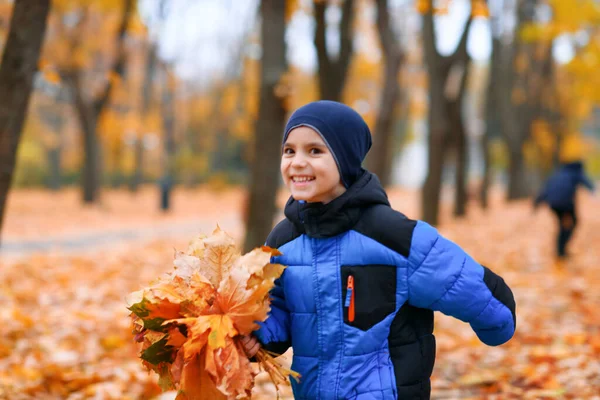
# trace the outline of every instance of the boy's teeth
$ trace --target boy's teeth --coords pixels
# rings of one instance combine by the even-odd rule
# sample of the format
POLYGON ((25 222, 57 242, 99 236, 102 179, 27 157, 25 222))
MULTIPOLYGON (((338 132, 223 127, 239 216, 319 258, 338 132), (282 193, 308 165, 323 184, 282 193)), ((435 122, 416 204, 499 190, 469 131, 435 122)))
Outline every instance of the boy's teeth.
POLYGON ((295 182, 304 182, 313 180, 315 178, 303 177, 294 177, 293 180, 295 182))

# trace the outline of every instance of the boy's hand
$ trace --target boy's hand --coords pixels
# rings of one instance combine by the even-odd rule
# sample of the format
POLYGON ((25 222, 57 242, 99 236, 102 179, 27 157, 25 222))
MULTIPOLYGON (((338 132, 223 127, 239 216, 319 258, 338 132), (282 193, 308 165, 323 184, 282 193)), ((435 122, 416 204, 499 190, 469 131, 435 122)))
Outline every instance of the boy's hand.
POLYGON ((254 357, 261 347, 260 343, 258 341, 255 336, 251 335, 252 336, 242 336, 241 339, 241 343, 243 344, 246 355, 250 358, 254 357))

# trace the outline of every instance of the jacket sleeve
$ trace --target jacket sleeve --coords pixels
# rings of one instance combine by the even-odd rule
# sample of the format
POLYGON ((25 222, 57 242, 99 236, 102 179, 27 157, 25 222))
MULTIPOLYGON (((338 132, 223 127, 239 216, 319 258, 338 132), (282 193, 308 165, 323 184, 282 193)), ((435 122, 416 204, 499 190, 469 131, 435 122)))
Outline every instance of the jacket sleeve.
POLYGON ((476 262, 457 245, 439 234, 436 229, 419 220, 414 229, 408 263, 408 301, 413 306, 440 311, 470 324, 480 340, 486 344, 492 346, 503 344, 513 336, 516 326, 515 301, 510 289, 501 277, 476 262))
POLYGON ((580 176, 580 178, 579 182, 586 187, 592 192, 594 192, 595 188, 594 185, 589 177, 585 175, 586 174, 582 172, 580 176))
POLYGON ((283 354, 291 346, 290 327, 290 318, 289 311, 286 305, 283 287, 283 279, 285 279, 285 270, 280 278, 275 281, 275 284, 270 293, 271 303, 271 309, 265 322, 257 322, 260 328, 253 333, 265 349, 278 354, 283 354))

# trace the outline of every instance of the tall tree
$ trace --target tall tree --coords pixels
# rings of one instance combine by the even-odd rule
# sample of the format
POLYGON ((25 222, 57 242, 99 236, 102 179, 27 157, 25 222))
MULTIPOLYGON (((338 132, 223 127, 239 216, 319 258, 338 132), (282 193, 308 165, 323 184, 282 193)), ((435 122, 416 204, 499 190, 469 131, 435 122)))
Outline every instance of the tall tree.
MULTIPOLYGON (((81 128, 84 147, 84 162, 82 178, 82 194, 84 203, 92 203, 97 200, 100 184, 100 168, 99 141, 97 135, 98 123, 101 115, 108 104, 115 80, 110 77, 123 75, 126 60, 125 39, 129 24, 135 8, 135 0, 124 0, 122 16, 119 26, 116 39, 117 43, 115 58, 109 70, 108 76, 97 97, 89 98, 85 94, 84 72, 76 66, 64 68, 60 71, 62 79, 70 89, 74 100, 74 106, 81 128)), ((83 43, 80 36, 75 36, 71 44, 72 55, 78 53, 83 43)), ((80 27, 85 21, 87 10, 84 10, 84 14, 80 19, 80 27)))
POLYGON ((453 66, 449 75, 446 87, 447 109, 450 124, 449 129, 450 141, 452 142, 456 161, 455 168, 455 190, 454 209, 453 213, 456 217, 466 215, 467 193, 468 155, 467 140, 467 134, 462 113, 463 109, 463 100, 465 96, 467 79, 469 75, 470 65, 470 58, 467 52, 465 40, 464 45, 458 47, 456 54, 456 62, 453 66), (453 84, 457 86, 456 88, 452 88, 453 84))
POLYGON ((163 137, 163 175, 161 178, 161 209, 165 211, 170 208, 170 204, 171 190, 175 180, 175 154, 176 150, 175 133, 175 125, 176 119, 175 106, 176 102, 175 95, 175 88, 176 86, 174 74, 167 63, 163 62, 159 64, 163 75, 161 91, 161 106, 163 137))
POLYGON ((527 166, 524 154, 524 145, 531 136, 532 124, 542 113, 542 97, 551 77, 552 49, 552 41, 536 42, 524 38, 522 33, 524 28, 534 22, 538 0, 522 0, 517 3, 517 20, 512 43, 504 48, 502 54, 502 64, 503 82, 500 100, 502 127, 502 133, 507 145, 509 158, 508 184, 507 199, 512 200, 528 197, 531 193, 532 185, 530 180, 531 174, 527 166))
MULTIPOLYGON (((142 119, 146 119, 149 115, 152 104, 153 90, 153 83, 155 80, 156 72, 155 74, 157 59, 157 47, 154 42, 149 41, 145 44, 146 49, 144 71, 144 82, 141 88, 141 107, 140 111, 142 119)), ((138 131, 134 147, 134 167, 129 187, 131 191, 136 192, 139 186, 143 181, 144 177, 144 172, 143 168, 144 162, 144 148, 143 133, 138 131)))
MULTIPOLYGON (((480 193, 480 199, 482 208, 487 208, 489 203, 489 189, 491 182, 491 173, 490 144, 491 138, 500 136, 500 114, 498 111, 499 102, 498 93, 502 84, 500 81, 501 76, 500 71, 500 63, 501 39, 496 36, 492 36, 492 50, 490 58, 486 97, 485 114, 486 126, 482 138, 481 145, 483 157, 484 168, 480 193)), ((492 27, 494 27, 494 19, 492 19, 492 27)))
POLYGON ((38 68, 38 62, 45 32, 50 4, 50 0, 15 0, 9 31, 0 66, 0 127, 0 232, 2 227, 4 211, 16 161, 17 152, 33 86, 33 81, 38 68))
POLYGON ((367 168, 378 176, 383 186, 389 185, 391 180, 391 172, 394 152, 393 148, 394 136, 393 127, 395 111, 400 99, 400 90, 398 82, 398 74, 402 65, 403 55, 391 25, 387 0, 376 0, 377 12, 376 24, 385 63, 384 68, 384 80, 374 132, 374 140, 373 147, 367 159, 367 168))
POLYGON ((342 100, 341 99, 349 67, 353 52, 353 33, 352 24, 354 20, 355 10, 355 0, 344 0, 341 9, 342 14, 339 29, 339 53, 337 58, 332 58, 327 49, 326 30, 327 30, 326 15, 327 1, 319 0, 313 0, 314 13, 316 22, 316 27, 314 41, 317 53, 318 61, 318 75, 320 95, 320 99, 338 101, 342 100))
POLYGON ((472 21, 472 16, 468 18, 456 50, 449 56, 441 56, 436 47, 435 29, 433 15, 433 1, 429 0, 423 16, 423 37, 429 84, 429 98, 428 121, 429 130, 428 143, 428 174, 422 190, 422 219, 434 225, 438 223, 440 195, 442 183, 442 175, 444 163, 449 145, 458 143, 460 152, 460 138, 464 133, 464 125, 462 121, 461 108, 464 92, 464 80, 466 79, 469 60, 466 48, 468 35, 472 21))
POLYGON ((285 29, 286 2, 279 0, 262 0, 260 5, 261 21, 261 38, 262 48, 260 96, 259 112, 255 130, 253 158, 250 176, 248 216, 244 246, 245 252, 265 242, 272 227, 276 206, 275 201, 279 178, 280 150, 282 131, 284 126, 286 113, 283 97, 277 95, 276 89, 287 69, 286 56, 285 29))

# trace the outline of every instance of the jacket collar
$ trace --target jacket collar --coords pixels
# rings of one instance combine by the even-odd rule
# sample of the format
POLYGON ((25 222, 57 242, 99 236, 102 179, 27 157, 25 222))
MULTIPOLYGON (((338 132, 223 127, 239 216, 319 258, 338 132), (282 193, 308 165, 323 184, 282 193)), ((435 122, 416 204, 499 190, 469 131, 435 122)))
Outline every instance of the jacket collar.
POLYGON ((298 231, 314 238, 325 238, 335 236, 353 228, 360 218, 363 211, 370 206, 378 204, 384 204, 389 206, 387 196, 381 185, 377 176, 365 170, 361 177, 340 196, 329 203, 307 203, 296 201, 291 196, 285 207, 285 215, 294 225, 298 231))

